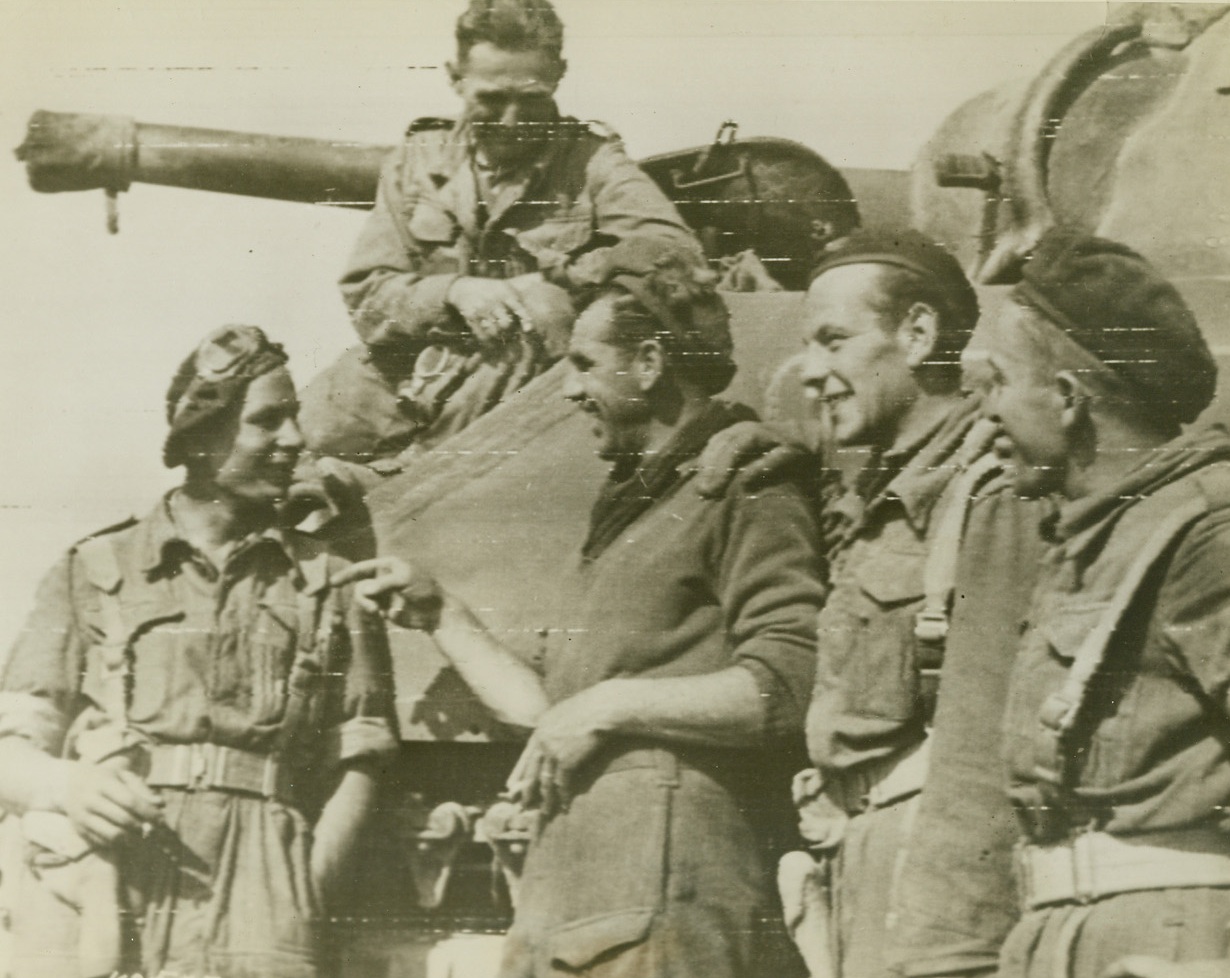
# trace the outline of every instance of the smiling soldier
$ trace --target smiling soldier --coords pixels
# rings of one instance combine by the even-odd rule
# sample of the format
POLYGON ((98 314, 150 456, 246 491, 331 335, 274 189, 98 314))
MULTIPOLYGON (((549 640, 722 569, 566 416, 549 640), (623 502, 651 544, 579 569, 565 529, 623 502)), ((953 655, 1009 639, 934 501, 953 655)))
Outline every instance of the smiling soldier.
MULTIPOLYGON (((824 595, 816 518, 800 490, 784 479, 753 496, 736 492, 721 500, 705 500, 689 489, 692 462, 713 435, 752 412, 714 399, 734 373, 727 311, 705 268, 655 242, 630 241, 612 249, 600 294, 580 315, 571 343, 566 395, 592 417, 600 452, 612 468, 594 509, 575 587, 561 602, 540 676, 504 650, 460 602, 447 594, 434 635, 440 648, 499 718, 534 730, 509 783, 526 802, 539 805, 545 817, 527 856, 502 974, 507 978, 585 975, 595 978, 743 978, 774 966, 757 945, 759 918, 772 904, 756 825, 769 794, 786 792, 773 756, 799 737, 814 665, 814 619, 824 595)), ((352 568, 342 579, 377 573, 357 586, 361 595, 395 592, 407 571, 379 560, 352 568)))
MULTIPOLYGON (((1010 880, 1011 829, 997 762, 984 748, 997 734, 1013 639, 1029 591, 1031 555, 1037 551, 1035 522, 1006 492, 1000 463, 989 451, 992 426, 976 424, 976 406, 961 395, 958 357, 978 317, 977 298, 953 257, 912 229, 868 228, 831 245, 819 258, 804 306, 804 382, 826 409, 833 443, 872 449, 844 507, 853 519, 833 554, 832 592, 819 618, 817 678, 806 729, 813 768, 794 779, 801 831, 812 852, 788 854, 778 876, 788 925, 814 976, 870 978, 898 971, 917 976, 986 973, 995 967, 998 948, 1014 917, 1015 897, 1010 880), (944 686, 936 703, 941 664, 944 686)), ((702 490, 719 494, 742 462, 766 450, 733 483, 753 486, 760 474, 799 460, 799 451, 762 426, 740 425, 718 435, 702 462, 702 490)))
POLYGON ((473 0, 456 25, 457 58, 447 71, 463 107, 460 120, 421 119, 411 124, 405 144, 387 160, 374 206, 340 284, 361 342, 304 392, 304 428, 309 448, 318 453, 360 461, 395 454, 413 443, 424 447, 459 429, 545 367, 550 361, 532 330, 569 303, 568 294, 591 283, 607 248, 630 235, 653 236, 701 252, 671 202, 626 155, 618 138, 603 127, 560 115, 554 96, 568 65, 562 56, 563 26, 548 0, 473 0))
POLYGON ((395 748, 391 676, 383 625, 352 606, 349 591, 328 587, 329 576, 344 565, 311 539, 273 524, 303 443, 285 353, 254 326, 232 326, 213 332, 182 365, 168 389, 165 463, 186 468, 186 479, 144 518, 113 527, 76 545, 45 579, 29 622, 12 652, 0 682, 0 803, 22 814, 31 853, 31 875, 13 916, 18 949, 15 975, 92 978, 117 972, 246 978, 313 978, 322 908, 372 803, 380 757, 395 748))
POLYGON ((1147 261, 1123 245, 1058 228, 1042 238, 1001 316, 981 332, 968 364, 982 386, 984 411, 1004 429, 1003 450, 1012 455, 1018 491, 1029 496, 1054 495, 1059 509, 1047 527, 1051 542, 1013 673, 1005 722, 1009 790, 1024 829, 1020 858, 1026 913, 1005 944, 1000 973, 1008 978, 1062 974, 1085 978, 1109 975, 1225 974, 1230 913, 1230 769, 1226 738, 1230 725, 1230 437, 1219 427, 1180 433, 1213 399, 1217 365, 1181 296, 1147 261), (1166 962, 1194 962, 1172 971, 1166 962))

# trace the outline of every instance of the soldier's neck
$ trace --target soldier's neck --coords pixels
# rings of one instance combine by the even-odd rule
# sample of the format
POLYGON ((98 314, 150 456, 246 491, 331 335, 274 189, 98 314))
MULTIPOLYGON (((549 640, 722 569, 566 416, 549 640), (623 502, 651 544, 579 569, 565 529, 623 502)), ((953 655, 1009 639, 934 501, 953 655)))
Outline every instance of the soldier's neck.
POLYGON ((915 399, 899 419, 888 453, 898 452, 915 445, 942 423, 945 418, 962 403, 961 395, 956 392, 933 393, 921 390, 915 399))
POLYGON ((171 514, 179 530, 190 544, 207 555, 219 568, 225 561, 225 557, 235 545, 246 537, 271 525, 273 517, 272 511, 262 507, 256 507, 220 490, 212 484, 195 484, 188 481, 170 497, 171 514))
POLYGON ((1105 495, 1115 490, 1131 472, 1148 459, 1150 454, 1174 438, 1174 433, 1153 431, 1122 422, 1108 415, 1103 415, 1068 434, 1068 459, 1062 492, 1065 498, 1072 501, 1087 497, 1105 495))

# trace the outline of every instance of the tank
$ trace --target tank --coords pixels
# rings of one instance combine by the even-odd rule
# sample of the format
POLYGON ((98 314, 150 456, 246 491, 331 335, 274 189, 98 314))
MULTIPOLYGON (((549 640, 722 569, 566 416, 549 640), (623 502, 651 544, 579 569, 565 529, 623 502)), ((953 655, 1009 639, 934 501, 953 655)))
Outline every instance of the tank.
MULTIPOLYGON (((833 169, 806 147, 780 140, 742 140, 726 125, 712 144, 650 158, 642 164, 697 230, 714 260, 754 247, 786 291, 728 295, 739 371, 729 393, 767 414, 788 416, 798 410, 790 367, 803 282, 799 267, 816 239, 852 226, 855 202, 865 223, 912 222, 950 247, 970 272, 988 309, 1000 300, 1022 255, 1049 225, 1062 221, 1126 241, 1158 263, 1181 287, 1205 326, 1224 366, 1230 327, 1230 182, 1225 179, 1225 146, 1230 138, 1230 21, 1225 8, 1187 7, 1185 13, 1153 4, 1119 10, 1110 28, 1074 39, 1036 78, 985 93, 956 109, 922 150, 912 172, 833 169)), ((497 801, 519 746, 479 705, 430 644, 407 632, 395 635, 399 711, 404 741, 387 805, 364 843, 363 865, 343 903, 353 911, 333 927, 338 975, 447 973, 445 960, 484 962, 498 952, 492 938, 507 925, 526 833, 497 801)), ((445 443, 372 490, 367 499, 381 550, 410 555, 430 567, 524 658, 536 659, 551 623, 551 598, 572 568, 605 467, 593 454, 589 423, 559 398, 563 367, 555 367, 445 443)), ((111 196, 143 182, 360 208, 370 206, 379 165, 388 148, 142 124, 114 117, 38 114, 20 153, 36 191, 106 189, 111 196)), ((766 772, 766 784, 785 790, 789 772, 766 772)))
MULTIPOLYGON (((984 92, 953 111, 923 149, 911 174, 911 208, 914 224, 951 248, 980 285, 1011 281, 1022 256, 1046 229, 1060 222, 1131 245, 1152 261, 1181 289, 1225 368, 1230 339, 1230 185, 1226 146, 1230 145, 1230 5, 1140 3, 1116 8, 1107 25, 1072 39, 1034 79, 984 92)), ((1226 421, 1227 370, 1223 369, 1221 395, 1213 411, 1226 421)))

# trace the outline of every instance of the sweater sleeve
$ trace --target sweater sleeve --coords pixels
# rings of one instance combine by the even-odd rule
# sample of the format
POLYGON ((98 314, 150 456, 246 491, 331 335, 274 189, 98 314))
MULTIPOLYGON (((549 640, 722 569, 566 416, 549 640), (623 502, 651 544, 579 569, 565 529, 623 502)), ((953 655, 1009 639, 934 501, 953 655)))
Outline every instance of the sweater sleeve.
POLYGON ((827 567, 821 556, 820 535, 815 516, 799 490, 792 485, 778 485, 755 495, 737 492, 727 495, 726 537, 720 561, 719 593, 734 662, 753 673, 765 705, 765 735, 777 736, 802 732, 812 686, 816 659, 816 619, 827 593, 827 567))

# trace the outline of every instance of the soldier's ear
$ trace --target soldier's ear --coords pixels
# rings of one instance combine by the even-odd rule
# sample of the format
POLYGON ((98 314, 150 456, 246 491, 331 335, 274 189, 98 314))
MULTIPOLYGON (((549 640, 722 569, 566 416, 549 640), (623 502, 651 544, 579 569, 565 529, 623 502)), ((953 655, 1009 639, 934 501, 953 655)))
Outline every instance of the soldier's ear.
POLYGON ((456 62, 450 61, 445 63, 445 68, 449 78, 450 84, 455 90, 463 77, 463 72, 461 67, 456 62))
POLYGON ((904 351, 907 363, 911 369, 916 369, 928 361, 935 351, 938 339, 939 319, 937 311, 930 304, 923 302, 916 302, 911 305, 898 329, 898 337, 904 351))
POLYGON ((556 77, 556 81, 562 80, 566 73, 568 68, 568 61, 562 57, 557 59, 558 68, 556 77))
POLYGON ((661 379, 666 369, 667 354, 659 340, 644 340, 639 345, 634 355, 630 366, 633 375, 641 391, 646 393, 653 389, 661 379))
POLYGON ((1077 374, 1068 370, 1059 370, 1055 376, 1055 386, 1061 401, 1061 418, 1064 428, 1068 430, 1074 429, 1088 420, 1088 412, 1092 396, 1091 392, 1082 382, 1077 374))

